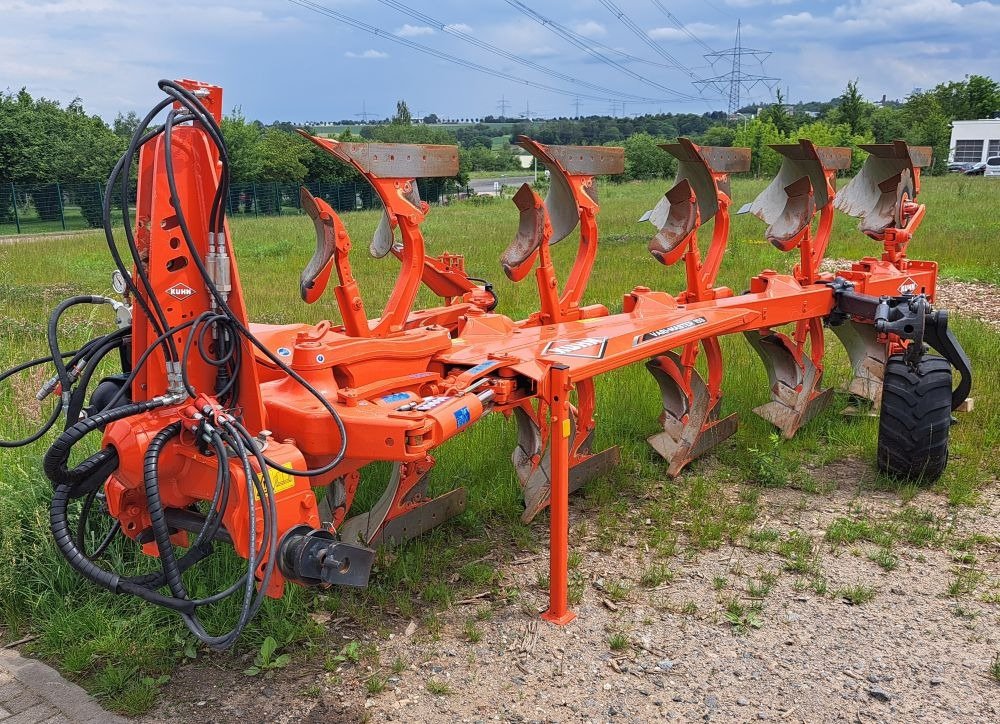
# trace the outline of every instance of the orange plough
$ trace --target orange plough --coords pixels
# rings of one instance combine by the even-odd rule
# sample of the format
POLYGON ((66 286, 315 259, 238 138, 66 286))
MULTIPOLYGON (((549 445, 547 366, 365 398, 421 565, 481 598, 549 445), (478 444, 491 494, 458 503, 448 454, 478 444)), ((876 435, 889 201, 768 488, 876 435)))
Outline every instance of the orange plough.
POLYGON ((596 380, 605 373, 642 362, 653 375, 662 394, 661 430, 648 439, 672 477, 735 433, 737 415, 724 413, 722 335, 744 333, 768 369, 770 401, 755 410, 789 438, 831 400, 823 381, 824 329, 831 326, 845 342, 854 370, 851 392, 882 403, 878 466, 887 474, 910 478, 939 476, 947 456, 947 432, 938 419, 966 399, 971 383, 970 363, 933 302, 938 266, 906 257, 907 244, 926 213, 916 199, 928 151, 901 143, 871 146, 864 169, 838 194, 836 177, 850 166, 850 149, 818 147, 807 141, 775 147, 784 160, 776 180, 744 209, 766 222, 765 237, 782 253, 799 252, 792 274, 763 270, 740 295, 716 282, 730 238, 731 175, 749 170, 749 149, 701 147, 685 138, 663 148, 677 159, 677 181, 643 219, 652 222, 650 276, 662 265, 684 264, 686 288, 670 292, 651 285, 625 290, 620 307, 582 303, 598 251, 599 179, 624 171, 622 148, 546 145, 522 136, 516 142, 551 172, 545 200, 526 184, 513 197, 520 217, 512 243, 500 256, 500 268, 516 283, 534 271, 539 310, 520 320, 501 314, 491 285, 469 276, 460 254, 427 255, 421 226, 432 209, 419 196, 420 179, 458 173, 457 147, 351 143, 303 135, 371 183, 385 210, 369 251, 398 261, 397 281, 378 316, 365 304, 350 261, 352 242, 344 221, 328 203, 302 189, 300 205, 315 227, 316 249, 299 280, 302 299, 315 304, 330 288, 340 321, 265 326, 250 321, 226 215, 230 169, 220 130, 222 89, 205 83, 160 81, 165 98, 152 110, 109 180, 105 220, 120 298, 74 297, 56 308, 49 326, 50 357, 27 364, 53 364, 56 373, 38 398, 54 395, 66 424, 44 455, 44 468, 54 487, 50 514, 54 539, 71 567, 97 585, 174 610, 198 638, 219 649, 231 645, 267 596, 281 596, 287 584, 365 586, 378 544, 412 538, 464 511, 468 493, 460 488, 433 498, 428 491, 436 449, 490 414, 512 415, 518 429, 512 459, 525 499, 525 522, 548 509, 550 564, 548 621, 563 625, 574 618, 567 601, 570 492, 618 466, 618 448, 595 450, 596 380), (820 270, 837 208, 861 219, 861 231, 885 246, 881 258, 866 258, 834 274, 820 270), (62 352, 57 331, 61 314, 77 304, 110 304, 119 327, 73 352, 62 352), (195 598, 182 575, 221 546, 230 546, 247 562, 244 574, 217 594, 195 598), (160 564, 153 573, 133 574, 111 569, 101 555, 116 535, 130 539, 160 564), (120 253, 110 208, 138 157, 136 221, 123 217, 129 262, 120 253), (382 497, 364 513, 354 504, 361 469, 378 460, 392 466, 382 497), (229 632, 212 634, 203 627, 197 611, 232 595, 241 600, 239 619, 229 632), (550 249, 579 229, 577 253, 569 273, 558 277, 550 249), (102 510, 114 522, 107 538, 91 551, 90 518, 102 510), (117 351, 122 371, 89 388, 96 365, 117 351), (92 435, 100 449, 76 465, 68 462, 75 445, 92 435), (414 308, 422 284, 442 299, 439 307, 414 308), (699 228, 712 220, 714 232, 703 255, 698 242, 699 228), (886 375, 893 377, 892 394, 880 395, 886 375))

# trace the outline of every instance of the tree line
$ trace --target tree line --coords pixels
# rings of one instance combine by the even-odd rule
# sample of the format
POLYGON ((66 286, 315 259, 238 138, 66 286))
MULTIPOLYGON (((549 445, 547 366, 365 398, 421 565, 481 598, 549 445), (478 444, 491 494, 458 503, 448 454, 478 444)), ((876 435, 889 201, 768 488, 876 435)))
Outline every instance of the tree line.
MULTIPOLYGON (((460 146, 460 172, 456 180, 463 183, 471 171, 503 171, 520 169, 514 148, 502 141, 494 148, 496 137, 526 134, 544 143, 624 145, 626 161, 625 180, 668 175, 674 170, 672 158, 656 146, 683 135, 705 145, 748 146, 753 150, 753 172, 766 175, 775 172, 780 159, 767 145, 806 137, 821 145, 845 145, 901 139, 934 148, 933 174, 946 170, 951 121, 1000 115, 1000 84, 987 76, 971 75, 962 80, 942 83, 929 90, 912 92, 903 102, 873 103, 863 97, 854 81, 848 83, 843 94, 825 103, 787 105, 779 94, 777 102, 758 110, 754 118, 728 119, 723 113, 689 114, 651 114, 629 118, 600 116, 453 127, 414 123, 405 101, 400 101, 390 122, 362 125, 357 135, 347 129, 338 140, 452 144, 460 146)), ((110 126, 96 115, 87 115, 79 98, 64 107, 57 101, 32 97, 24 88, 17 92, 0 93, 0 222, 9 221, 14 200, 11 185, 32 187, 34 194, 50 193, 55 182, 82 185, 82 190, 70 191, 79 197, 71 200, 92 225, 100 224, 100 183, 104 181, 140 120, 135 113, 119 114, 110 126)), ((359 175, 295 133, 292 123, 265 124, 246 118, 237 107, 222 122, 234 182, 357 182, 359 175)), ((38 206, 39 215, 60 213, 58 208, 38 206)), ((436 182, 422 182, 423 191, 432 191, 436 182)))

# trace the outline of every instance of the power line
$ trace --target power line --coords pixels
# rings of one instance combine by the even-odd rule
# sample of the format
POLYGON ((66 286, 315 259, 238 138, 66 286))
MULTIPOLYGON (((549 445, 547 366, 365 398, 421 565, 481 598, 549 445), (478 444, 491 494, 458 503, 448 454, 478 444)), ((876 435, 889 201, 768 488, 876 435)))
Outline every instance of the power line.
POLYGON ((692 32, 674 15, 666 7, 661 0, 650 0, 671 22, 676 27, 684 33, 695 42, 709 52, 714 52, 714 49, 705 43, 692 32))
POLYGON ((649 37, 648 33, 641 28, 622 10, 611 0, 599 0, 618 20, 638 38, 655 52, 666 60, 674 67, 695 80, 699 79, 693 71, 664 49, 657 43, 649 37))
POLYGON ((570 43, 604 63, 612 66, 629 76, 644 83, 651 85, 665 92, 676 96, 675 100, 692 101, 703 101, 703 98, 667 87, 640 74, 601 53, 594 47, 596 44, 584 39, 555 22, 537 12, 519 0, 504 0, 512 7, 570 43))
MULTIPOLYGON (((553 93, 569 96, 578 96, 598 101, 606 101, 607 97, 580 93, 519 77, 485 66, 458 57, 402 37, 397 36, 382 29, 351 17, 310 0, 287 0, 291 3, 321 15, 328 17, 365 32, 460 66, 499 78, 553 93)), ((651 99, 647 102, 659 102, 651 99)))
POLYGON ((644 102, 659 102, 655 99, 636 95, 604 87, 522 57, 480 39, 451 24, 447 24, 442 21, 410 7, 405 3, 398 0, 377 0, 377 1, 435 29, 458 38, 481 49, 545 74, 573 84, 582 86, 612 96, 621 96, 644 102))
POLYGON ((366 108, 366 104, 363 99, 362 108, 362 112, 354 114, 356 117, 360 117, 364 123, 367 123, 369 116, 373 116, 377 114, 367 112, 366 108))
POLYGON ((721 90, 724 86, 728 86, 728 113, 731 117, 742 107, 740 99, 742 90, 748 92, 757 86, 762 84, 772 90, 781 79, 777 78, 743 72, 743 57, 750 57, 757 61, 763 69, 763 62, 772 52, 743 47, 741 39, 741 23, 738 19, 735 45, 731 48, 705 54, 706 58, 712 63, 728 57, 731 62, 731 69, 728 73, 698 81, 695 84, 711 85, 721 90))

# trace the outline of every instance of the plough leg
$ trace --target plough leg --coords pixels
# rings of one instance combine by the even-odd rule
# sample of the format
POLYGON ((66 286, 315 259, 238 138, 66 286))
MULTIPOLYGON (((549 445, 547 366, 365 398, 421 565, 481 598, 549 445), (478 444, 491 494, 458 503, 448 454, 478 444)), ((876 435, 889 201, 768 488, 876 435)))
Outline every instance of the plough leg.
POLYGON ((811 319, 798 323, 795 342, 782 333, 774 332, 763 334, 759 331, 749 331, 744 333, 748 341, 761 358, 768 372, 772 401, 755 408, 754 412, 779 428, 784 438, 788 439, 794 436, 798 429, 826 407, 832 396, 832 388, 821 389, 823 369, 820 362, 823 349, 821 319, 811 319), (812 355, 806 355, 804 351, 807 334, 811 342, 812 355))
MULTIPOLYGON (((721 397, 717 380, 706 381, 693 366, 694 351, 685 350, 685 357, 690 356, 692 360, 686 361, 674 351, 647 361, 647 367, 660 387, 664 411, 660 417, 664 431, 648 437, 648 442, 668 463, 667 475, 676 477, 685 466, 735 433, 738 423, 736 415, 732 414, 720 419, 721 397)), ((715 361, 722 362, 717 340, 713 338, 705 341, 711 370, 715 361)))
MULTIPOLYGON (((551 487, 550 464, 552 449, 545 421, 547 405, 541 399, 536 409, 529 404, 514 409, 514 418, 517 424, 518 440, 512 459, 524 495, 525 507, 522 520, 527 523, 549 504, 551 487)), ((595 454, 590 452, 594 434, 594 388, 591 380, 577 384, 578 404, 575 408, 567 402, 570 446, 569 450, 569 493, 577 490, 587 482, 610 471, 619 463, 619 449, 615 446, 595 454)))
POLYGON ((833 327, 834 332, 847 351, 853 370, 853 376, 847 388, 852 395, 871 401, 876 408, 880 405, 882 392, 883 377, 887 355, 886 345, 877 341, 874 325, 849 320, 844 323, 833 327))
POLYGON ((551 483, 550 536, 550 598, 548 610, 543 614, 543 618, 557 625, 566 625, 576 617, 568 608, 568 547, 570 468, 570 447, 571 431, 570 406, 567 399, 570 389, 567 367, 556 365, 550 370, 548 397, 551 408, 549 427, 550 448, 549 465, 549 475, 551 483))
POLYGON ((342 540, 374 545, 390 541, 400 542, 417 536, 459 514, 465 510, 467 494, 465 488, 459 488, 432 499, 428 497, 427 477, 434 464, 434 459, 428 456, 424 460, 413 463, 395 463, 386 490, 370 511, 351 517, 344 522, 339 531, 342 540))

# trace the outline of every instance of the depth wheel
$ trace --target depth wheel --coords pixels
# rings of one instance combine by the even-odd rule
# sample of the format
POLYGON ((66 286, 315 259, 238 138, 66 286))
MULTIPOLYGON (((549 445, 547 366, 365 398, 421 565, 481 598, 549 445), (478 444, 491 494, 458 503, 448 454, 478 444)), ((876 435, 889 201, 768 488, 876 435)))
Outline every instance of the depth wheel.
POLYGON ((940 476, 947 464, 949 432, 951 423, 952 383, 952 367, 944 358, 936 355, 924 355, 916 367, 912 368, 905 362, 902 355, 893 355, 886 360, 877 447, 877 463, 879 471, 895 478, 932 482, 940 476))

